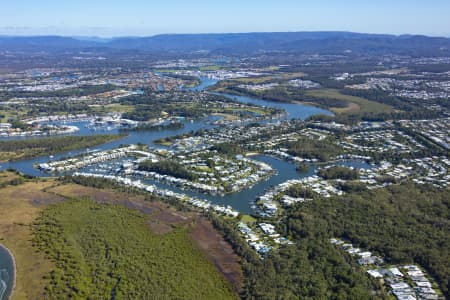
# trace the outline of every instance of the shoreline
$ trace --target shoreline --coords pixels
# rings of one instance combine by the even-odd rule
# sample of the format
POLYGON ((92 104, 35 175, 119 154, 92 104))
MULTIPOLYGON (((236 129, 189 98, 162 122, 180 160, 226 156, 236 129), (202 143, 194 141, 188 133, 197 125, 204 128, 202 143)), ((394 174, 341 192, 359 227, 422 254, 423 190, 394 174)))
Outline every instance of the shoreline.
POLYGON ((12 286, 10 294, 7 297, 8 300, 11 299, 13 294, 16 287, 16 281, 17 271, 15 258, 9 248, 8 248, 4 245, 0 243, 0 248, 2 248, 6 250, 10 256, 12 260, 13 267, 13 271, 14 273, 12 277, 13 283, 12 281, 12 286))

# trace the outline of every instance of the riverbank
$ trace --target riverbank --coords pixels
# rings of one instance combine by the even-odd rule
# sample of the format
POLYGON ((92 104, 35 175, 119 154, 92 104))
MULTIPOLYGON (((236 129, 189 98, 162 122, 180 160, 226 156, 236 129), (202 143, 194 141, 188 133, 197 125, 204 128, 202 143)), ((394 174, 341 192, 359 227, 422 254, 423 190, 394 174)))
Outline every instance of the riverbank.
MULTIPOLYGON (((11 251, 5 246, 2 244, 0 244, 0 248, 7 252, 9 255, 11 259, 12 263, 13 275, 9 274, 7 275, 11 276, 12 283, 10 284, 8 283, 10 287, 10 289, 9 296, 7 293, 5 298, 3 299, 11 299, 13 293, 15 289, 16 283, 16 276, 17 272, 15 258, 11 251)), ((8 292, 8 287, 7 290, 8 292)))
POLYGON ((249 96, 242 96, 219 92, 215 94, 224 96, 232 100, 247 104, 252 104, 261 106, 284 110, 286 113, 282 115, 279 119, 299 119, 304 120, 313 115, 325 115, 332 116, 335 114, 333 112, 324 108, 321 108, 316 105, 308 105, 304 103, 297 103, 291 102, 291 103, 269 100, 258 98, 253 98, 249 96))
MULTIPOLYGON (((277 171, 275 175, 267 179, 257 183, 252 187, 240 191, 240 192, 228 194, 224 197, 200 194, 187 190, 183 191, 176 187, 166 185, 152 180, 151 184, 164 189, 169 189, 176 192, 182 192, 194 197, 198 197, 205 198, 215 204, 220 205, 229 205, 240 212, 249 214, 253 212, 250 206, 250 201, 242 201, 242 199, 255 199, 256 195, 260 194, 271 185, 278 184, 283 181, 298 177, 298 173, 295 169, 295 165, 267 157, 263 156, 255 155, 257 160, 262 159, 262 162, 268 162, 277 171)), ((126 138, 106 144, 99 145, 96 150, 103 151, 110 150, 118 147, 122 144, 131 144, 144 143, 152 147, 159 148, 163 148, 169 144, 156 144, 155 141, 162 141, 169 137, 194 132, 201 129, 204 130, 217 127, 217 125, 211 124, 219 118, 218 116, 210 116, 207 118, 184 123, 183 128, 166 129, 153 131, 130 131, 126 138)), ((242 103, 249 103, 279 109, 284 109, 288 114, 279 117, 280 121, 291 117, 304 120, 312 115, 323 114, 332 115, 332 112, 315 107, 297 104, 293 104, 279 103, 245 97, 236 97, 232 95, 222 94, 227 98, 236 100, 242 103)), ((50 175, 40 170, 33 168, 33 165, 48 163, 50 158, 44 156, 37 158, 19 161, 0 165, 4 169, 11 168, 16 169, 25 174, 41 177, 48 177, 50 175)), ((78 151, 64 152, 55 154, 53 160, 57 160, 78 155, 85 154, 85 150, 76 150, 78 151)), ((98 135, 100 132, 92 131, 86 128, 84 123, 75 123, 80 129, 79 135, 98 135)), ((188 90, 193 91, 203 90, 208 86, 213 84, 217 81, 202 78, 202 85, 188 90)), ((118 130, 114 130, 110 133, 118 133, 118 130)))
POLYGON ((278 92, 281 94, 275 95, 269 90, 258 91, 258 92, 245 89, 238 89, 234 86, 225 86, 221 87, 219 83, 208 89, 212 92, 222 94, 228 94, 237 97, 245 97, 256 98, 281 104, 293 104, 310 105, 334 112, 335 114, 352 113, 387 113, 392 112, 392 106, 361 97, 353 96, 342 93, 340 89, 318 88, 309 89, 293 94, 283 90, 278 92))
POLYGON ((124 138, 127 134, 113 134, 109 135, 72 136, 56 137, 24 140, 12 140, 0 141, 0 162, 15 161, 48 155, 52 155, 63 152, 73 150, 91 147, 100 145, 124 138))

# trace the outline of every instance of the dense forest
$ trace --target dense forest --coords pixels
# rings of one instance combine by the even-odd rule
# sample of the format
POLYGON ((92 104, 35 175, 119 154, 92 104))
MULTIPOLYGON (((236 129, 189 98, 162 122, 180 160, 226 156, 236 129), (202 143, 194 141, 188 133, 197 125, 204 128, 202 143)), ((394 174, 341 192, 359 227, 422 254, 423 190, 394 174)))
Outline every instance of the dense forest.
POLYGON ((231 299, 235 298, 228 284, 209 261, 194 245, 189 237, 188 228, 181 227, 164 234, 153 234, 149 231, 145 215, 122 206, 114 205, 97 204, 89 200, 71 200, 51 206, 44 210, 33 226, 34 237, 33 242, 36 248, 45 253, 54 263, 54 269, 48 276, 49 283, 45 288, 47 298, 52 299, 186 299, 231 299))
POLYGON ((308 232, 307 236, 294 235, 293 229, 288 231, 294 238, 294 245, 281 248, 279 252, 272 252, 263 259, 259 258, 253 250, 249 248, 238 232, 234 223, 211 215, 210 217, 216 227, 234 247, 235 251, 242 257, 242 263, 246 279, 244 290, 240 296, 244 299, 376 299, 387 299, 378 282, 371 281, 356 264, 352 258, 348 257, 329 243, 327 232, 323 230, 325 225, 322 220, 316 219, 310 223, 304 224, 303 231, 308 232))
POLYGON ((117 134, 115 135, 101 135, 79 136, 64 136, 60 137, 38 138, 22 140, 16 140, 0 141, 0 161, 7 161, 30 158, 39 156, 56 154, 62 152, 90 147, 102 144, 124 137, 126 135, 117 134))
MULTIPOLYGON (((449 277, 450 246, 448 238, 450 234, 449 208, 450 204, 450 191, 406 183, 384 189, 370 190, 361 190, 341 197, 323 198, 315 196, 313 201, 302 203, 287 210, 286 216, 279 225, 279 230, 285 232, 295 243, 267 256, 264 260, 260 260, 241 238, 233 222, 210 216, 216 226, 234 246, 236 251, 244 260, 243 264, 246 277, 246 285, 243 297, 249 299, 355 299, 387 298, 379 282, 371 280, 359 266, 355 265, 355 260, 343 252, 330 245, 329 238, 338 237, 349 240, 358 246, 382 256, 390 263, 399 264, 416 263, 422 266, 436 279, 446 296, 449 296, 449 277)), ((295 191, 299 195, 304 196, 303 191, 295 191)))
POLYGON ((227 81, 218 83, 216 88, 220 88, 225 87, 225 92, 237 95, 249 96, 252 97, 259 98, 271 101, 287 103, 291 103, 295 101, 308 102, 320 107, 327 108, 344 108, 348 106, 348 102, 344 100, 336 98, 332 98, 316 97, 305 94, 304 90, 297 88, 285 86, 278 86, 274 88, 261 91, 254 91, 236 86, 232 85, 227 85, 227 81))
POLYGON ((300 138, 298 141, 286 143, 283 146, 287 147, 289 155, 297 156, 310 159, 317 159, 321 161, 327 161, 342 153, 342 149, 329 140, 322 140, 322 141, 305 138, 300 138))
POLYGON ((300 184, 293 184, 295 185, 291 185, 285 192, 286 195, 297 198, 299 197, 306 198, 311 198, 314 196, 314 192, 300 184))
POLYGON ((355 180, 359 178, 359 174, 357 170, 348 168, 347 167, 337 166, 333 166, 333 167, 321 169, 318 173, 319 175, 325 179, 336 179, 351 180, 355 180))
POLYGON ((382 255, 390 263, 416 263, 422 266, 436 279, 444 293, 449 297, 450 259, 450 217, 449 213, 450 201, 450 189, 441 190, 428 186, 420 186, 409 183, 395 185, 385 189, 365 190, 340 197, 334 197, 326 199, 316 198, 312 201, 296 206, 287 211, 287 217, 284 222, 287 232, 297 240, 303 240, 315 236, 318 232, 329 237, 340 237, 350 240, 356 245, 382 255))
POLYGON ((439 112, 431 110, 426 110, 420 107, 417 108, 411 111, 396 111, 389 113, 375 113, 371 112, 359 113, 350 113, 336 114, 335 116, 321 115, 315 115, 308 118, 307 121, 320 121, 327 122, 334 121, 338 123, 346 124, 351 125, 355 125, 362 121, 376 122, 392 120, 414 119, 429 119, 438 118, 442 116, 439 112))
MULTIPOLYGON (((385 91, 377 89, 364 90, 346 89, 340 90, 343 94, 362 97, 366 98, 370 100, 390 105, 400 110, 408 112, 419 112, 423 107, 424 103, 419 102, 415 99, 408 98, 404 97, 395 96, 385 91)), ((450 107, 450 103, 444 98, 438 98, 436 99, 427 99, 425 106, 429 107, 437 104, 446 107, 450 107)), ((427 113, 432 113, 432 110, 427 113)))
POLYGON ((313 201, 303 203, 286 210, 285 216, 278 225, 278 230, 294 241, 294 245, 284 247, 278 252, 273 252, 261 260, 242 238, 236 227, 237 223, 230 219, 224 219, 212 214, 209 217, 242 258, 242 265, 245 272, 246 284, 241 296, 247 299, 372 299, 379 298, 388 299, 379 282, 371 280, 355 262, 353 258, 331 245, 329 241, 330 237, 339 237, 350 241, 359 247, 366 249, 384 257, 388 263, 417 263, 426 269, 436 280, 445 294, 449 297, 449 275, 450 247, 448 239, 450 232, 449 213, 450 201, 450 190, 441 190, 428 186, 415 185, 408 182, 400 185, 394 185, 383 189, 367 190, 364 185, 352 184, 346 187, 347 195, 328 198, 322 198, 298 186, 293 186, 288 192, 290 196, 313 198, 313 201))
POLYGON ((139 166, 139 170, 159 173, 160 174, 167 175, 190 180, 196 180, 196 175, 188 170, 182 165, 174 161, 169 160, 165 160, 156 162, 152 162, 148 160, 143 162, 139 166))
POLYGON ((241 154, 245 151, 244 150, 240 144, 235 142, 227 142, 223 143, 220 143, 213 146, 212 150, 215 150, 219 152, 220 153, 227 155, 232 155, 241 154))
POLYGON ((171 123, 160 125, 155 125, 151 123, 141 123, 139 124, 135 127, 128 128, 124 128, 120 129, 122 133, 123 132, 127 132, 146 131, 162 130, 169 129, 179 129, 184 127, 184 123, 180 122, 169 122, 171 123))

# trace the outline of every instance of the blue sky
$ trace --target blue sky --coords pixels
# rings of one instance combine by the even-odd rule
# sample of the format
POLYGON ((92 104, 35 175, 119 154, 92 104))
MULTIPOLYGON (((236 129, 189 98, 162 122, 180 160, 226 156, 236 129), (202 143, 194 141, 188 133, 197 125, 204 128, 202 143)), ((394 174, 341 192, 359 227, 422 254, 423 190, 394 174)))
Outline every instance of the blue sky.
POLYGON ((450 0, 301 0, 229 0, 223 1, 183 0, 163 0, 159 1, 143 0, 70 0, 0 0, 0 34, 40 35, 45 34, 115 36, 134 35, 145 36, 163 33, 247 32, 268 31, 308 31, 331 30, 377 33, 388 33, 399 34, 408 33, 445 36, 450 36, 450 0))

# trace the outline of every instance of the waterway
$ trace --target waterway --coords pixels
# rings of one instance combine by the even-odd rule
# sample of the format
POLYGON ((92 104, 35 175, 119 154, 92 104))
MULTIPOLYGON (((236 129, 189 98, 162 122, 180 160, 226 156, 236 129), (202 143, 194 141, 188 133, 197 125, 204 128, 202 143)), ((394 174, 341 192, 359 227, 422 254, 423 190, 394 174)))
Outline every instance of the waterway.
MULTIPOLYGON (((184 190, 152 180, 142 180, 160 187, 209 200, 213 203, 221 205, 228 205, 243 213, 252 213, 251 202, 255 200, 257 196, 262 194, 269 188, 290 179, 307 177, 315 173, 316 165, 311 165, 308 172, 302 173, 297 172, 293 164, 270 156, 260 155, 252 158, 270 164, 276 172, 273 176, 256 184, 252 187, 238 192, 222 196, 201 194, 188 190, 184 190)), ((183 128, 148 131, 130 132, 128 136, 122 139, 98 146, 93 149, 85 149, 57 154, 52 157, 48 156, 0 164, 0 170, 10 168, 15 169, 25 174, 42 177, 52 176, 35 168, 33 165, 80 154, 94 150, 108 150, 124 144, 130 144, 143 143, 153 147, 161 147, 153 142, 158 139, 201 129, 207 129, 215 127, 211 121, 217 120, 216 115, 200 120, 186 122, 183 128)), ((250 103, 263 106, 284 109, 288 114, 283 118, 292 118, 305 119, 310 116, 320 114, 333 114, 326 110, 306 105, 272 102, 264 100, 226 94, 220 94, 244 103, 250 103)), ((15 274, 13 260, 8 251, 0 246, 0 293, 0 300, 7 299, 12 291, 15 274)), ((91 135, 109 133, 119 133, 117 129, 107 131, 103 130, 92 130, 87 127, 88 121, 82 122, 69 122, 65 124, 77 126, 81 130, 73 135, 91 135)), ((201 91, 217 82, 216 80, 203 78, 200 85, 189 89, 193 91, 201 91)), ((367 163, 356 161, 341 163, 346 165, 361 168, 369 167, 367 163)))
MULTIPOLYGON (((13 162, 5 163, 0 165, 1 169, 13 168, 23 173, 34 176, 44 177, 52 175, 34 168, 33 165, 61 159, 67 157, 81 154, 93 150, 108 150, 119 146, 122 144, 130 144, 143 143, 155 148, 160 146, 154 143, 155 140, 166 137, 180 134, 201 129, 207 129, 215 127, 211 121, 217 120, 218 116, 213 116, 200 120, 185 122, 184 127, 177 129, 166 129, 150 131, 146 131, 130 132, 128 136, 122 139, 98 146, 93 149, 85 149, 77 151, 72 151, 58 154, 51 158, 47 156, 13 162)), ((253 211, 250 204, 257 196, 263 193, 266 189, 290 179, 307 177, 314 173, 316 166, 312 165, 307 173, 301 173, 297 172, 294 165, 285 161, 270 156, 260 155, 252 158, 269 164, 276 172, 276 174, 264 181, 258 183, 251 188, 235 193, 220 196, 206 195, 187 190, 181 190, 175 187, 166 185, 152 180, 146 181, 159 187, 168 189, 209 200, 214 203, 222 205, 230 205, 235 209, 243 213, 252 213, 253 211)), ((287 111, 285 118, 293 118, 304 119, 310 116, 320 114, 332 114, 331 112, 323 109, 307 105, 273 102, 264 100, 226 94, 220 94, 244 103, 250 103, 263 106, 283 109, 287 111)), ((74 125, 80 128, 79 132, 74 135, 91 135, 107 133, 101 130, 94 131, 86 127, 88 121, 83 122, 67 122, 68 125, 74 125)), ((212 79, 202 78, 201 85, 188 89, 192 91, 200 91, 218 82, 212 79)), ((345 162, 354 167, 368 167, 368 165, 362 162, 345 162)), ((106 132, 108 133, 118 133, 118 129, 114 129, 106 132)))
POLYGON ((8 250, 7 250, 0 244, 0 300, 4 300, 8 299, 12 292, 15 278, 14 261, 10 254, 8 250))
MULTIPOLYGON (((333 113, 327 110, 323 109, 313 106, 300 104, 288 103, 277 102, 254 98, 223 93, 215 93, 215 94, 224 96, 231 99, 244 103, 251 104, 268 107, 281 109, 287 112, 286 118, 295 118, 303 120, 311 116, 320 114, 329 115, 333 115, 333 113)), ((217 80, 206 78, 201 78, 201 84, 194 87, 188 89, 194 91, 200 91, 204 90, 208 87, 213 85, 217 83, 217 80)))

